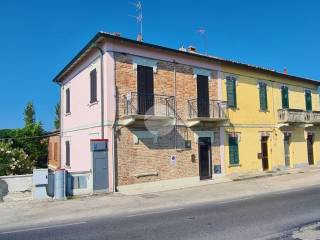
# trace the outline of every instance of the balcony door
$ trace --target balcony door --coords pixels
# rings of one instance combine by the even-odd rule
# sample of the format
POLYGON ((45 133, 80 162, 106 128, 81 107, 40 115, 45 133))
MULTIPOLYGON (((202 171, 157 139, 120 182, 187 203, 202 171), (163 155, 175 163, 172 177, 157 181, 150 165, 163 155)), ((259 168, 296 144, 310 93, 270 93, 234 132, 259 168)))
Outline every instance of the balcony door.
POLYGON ((138 114, 147 115, 153 115, 154 113, 154 86, 153 69, 152 67, 142 66, 138 65, 137 70, 137 91, 138 89, 137 96, 137 110, 138 114))
POLYGON ((209 117, 209 95, 208 78, 207 76, 197 75, 197 105, 198 117, 209 117))

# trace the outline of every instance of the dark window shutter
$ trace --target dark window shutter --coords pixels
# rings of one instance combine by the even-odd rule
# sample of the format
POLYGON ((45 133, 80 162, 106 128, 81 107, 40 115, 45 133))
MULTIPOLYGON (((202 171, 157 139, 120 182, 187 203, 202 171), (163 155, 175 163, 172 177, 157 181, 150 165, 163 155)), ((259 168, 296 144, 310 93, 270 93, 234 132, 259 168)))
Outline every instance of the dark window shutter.
POLYGON ((68 141, 65 142, 66 152, 66 166, 70 166, 70 142, 68 141))
POLYGON ((97 100, 97 73, 96 69, 95 69, 90 72, 90 103, 96 102, 97 100))
POLYGON ((70 89, 68 89, 70 88, 66 89, 66 113, 70 113, 71 109, 70 108, 70 89))
POLYGON ((236 79, 233 77, 228 76, 226 79, 227 89, 227 101, 228 107, 237 107, 236 98, 236 79))
POLYGON ((259 90, 260 106, 260 110, 263 110, 264 111, 268 109, 267 100, 267 88, 265 83, 259 83, 259 90))
POLYGON ((236 136, 229 136, 229 161, 230 165, 235 165, 239 164, 239 160, 238 143, 238 137, 236 136))
POLYGON ((306 90, 305 93, 305 99, 306 107, 306 111, 312 111, 312 97, 311 92, 310 90, 306 90))
POLYGON ((289 108, 289 100, 288 87, 286 86, 282 86, 281 90, 282 98, 282 108, 285 109, 289 108))

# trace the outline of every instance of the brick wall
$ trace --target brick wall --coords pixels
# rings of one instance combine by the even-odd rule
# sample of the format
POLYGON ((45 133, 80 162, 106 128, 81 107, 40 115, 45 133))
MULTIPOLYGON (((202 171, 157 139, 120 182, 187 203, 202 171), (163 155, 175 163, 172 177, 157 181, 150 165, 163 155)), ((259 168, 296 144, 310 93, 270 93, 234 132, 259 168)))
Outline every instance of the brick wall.
MULTIPOLYGON (((117 130, 116 152, 117 166, 117 185, 121 185, 153 181, 195 176, 199 176, 198 145, 194 136, 194 130, 200 129, 191 129, 186 127, 188 112, 187 100, 197 98, 196 85, 197 82, 193 75, 193 67, 176 63, 176 98, 178 121, 179 128, 175 131, 174 128, 168 134, 159 136, 157 142, 150 138, 144 139, 139 139, 139 143, 134 143, 134 132, 146 130, 144 125, 127 127, 119 126, 117 130), (185 140, 191 140, 191 149, 184 149, 185 140), (172 154, 176 156, 176 163, 172 165, 171 158, 172 154)), ((134 70, 131 57, 127 55, 115 53, 116 67, 117 112, 117 118, 120 119, 124 116, 124 98, 128 92, 137 92, 137 83, 136 70, 134 70)), ((157 66, 157 73, 154 74, 154 94, 174 96, 174 63, 158 61, 157 66)), ((215 134, 215 143, 212 147, 212 158, 213 164, 220 164, 219 151, 219 134, 215 134)), ((210 99, 217 99, 217 88, 216 73, 214 72, 209 83, 209 93, 210 99)), ((203 127, 199 130, 210 131, 214 131, 218 133, 218 129, 211 127, 203 127)))

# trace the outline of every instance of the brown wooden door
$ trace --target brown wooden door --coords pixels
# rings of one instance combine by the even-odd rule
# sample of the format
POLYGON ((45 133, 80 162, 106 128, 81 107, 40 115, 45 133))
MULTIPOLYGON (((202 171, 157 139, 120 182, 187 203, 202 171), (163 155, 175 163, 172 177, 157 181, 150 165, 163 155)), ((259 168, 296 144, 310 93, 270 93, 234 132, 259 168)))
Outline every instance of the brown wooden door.
POLYGON ((137 86, 138 94, 137 92, 138 110, 138 114, 142 114, 142 115, 146 114, 153 115, 154 99, 154 84, 153 73, 153 69, 152 67, 142 66, 138 65, 137 70, 137 86))
POLYGON ((199 139, 199 172, 200 178, 201 180, 205 179, 209 179, 212 178, 211 150, 211 138, 206 137, 202 137, 200 138, 199 139))
POLYGON ((262 161, 262 167, 264 171, 269 170, 268 155, 268 144, 267 146, 268 137, 262 137, 261 141, 261 145, 262 161))
POLYGON ((313 135, 308 135, 307 140, 307 147, 308 157, 308 161, 309 165, 313 165, 314 163, 313 145, 313 135))
POLYGON ((207 76, 197 75, 197 103, 198 117, 209 117, 209 93, 208 78, 207 76))

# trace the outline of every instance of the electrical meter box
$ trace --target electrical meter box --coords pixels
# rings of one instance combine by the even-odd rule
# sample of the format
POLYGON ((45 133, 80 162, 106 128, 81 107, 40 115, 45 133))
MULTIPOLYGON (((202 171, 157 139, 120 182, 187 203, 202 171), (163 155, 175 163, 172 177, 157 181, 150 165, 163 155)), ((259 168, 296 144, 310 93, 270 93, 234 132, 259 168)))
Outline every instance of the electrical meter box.
POLYGON ((48 169, 34 169, 33 172, 33 184, 34 186, 43 185, 47 185, 48 183, 48 169))

